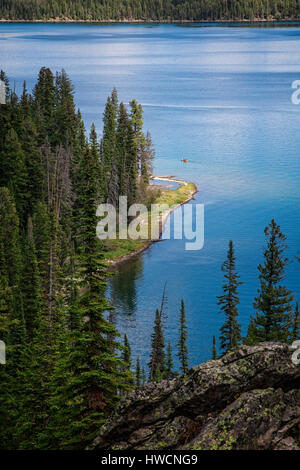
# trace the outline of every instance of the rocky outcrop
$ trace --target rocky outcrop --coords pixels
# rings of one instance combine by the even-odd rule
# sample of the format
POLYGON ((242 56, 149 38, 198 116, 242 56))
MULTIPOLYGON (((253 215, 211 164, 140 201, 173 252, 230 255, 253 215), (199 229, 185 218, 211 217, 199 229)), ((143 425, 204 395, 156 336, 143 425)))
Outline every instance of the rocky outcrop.
POLYGON ((291 359, 293 351, 289 346, 276 343, 262 343, 256 346, 242 346, 218 360, 212 360, 192 369, 186 374, 171 381, 166 380, 156 384, 152 383, 133 391, 125 398, 105 425, 89 448, 106 450, 157 449, 164 450, 187 449, 193 450, 212 449, 287 449, 300 450, 300 366, 295 365, 291 359))

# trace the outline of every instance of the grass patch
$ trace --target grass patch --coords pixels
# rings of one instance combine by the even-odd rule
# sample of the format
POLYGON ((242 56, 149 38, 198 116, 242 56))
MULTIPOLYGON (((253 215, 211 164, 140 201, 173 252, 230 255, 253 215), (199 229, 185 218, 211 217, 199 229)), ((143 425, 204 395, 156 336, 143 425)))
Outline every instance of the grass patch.
POLYGON ((183 184, 177 188, 178 189, 172 190, 173 189, 162 191, 162 192, 160 196, 155 202, 155 203, 160 204, 168 204, 170 208, 174 205, 181 204, 188 198, 196 191, 196 186, 192 183, 186 183, 188 184, 183 184))
POLYGON ((117 240, 105 240, 104 245, 105 246, 104 259, 108 261, 113 261, 122 258, 122 257, 137 251, 143 247, 149 240, 133 240, 129 239, 125 240, 121 240, 115 239, 117 240))
MULTIPOLYGON (((104 254, 104 258, 109 264, 131 254, 139 251, 147 244, 148 244, 151 238, 151 224, 150 222, 151 218, 149 212, 148 221, 148 238, 135 240, 127 239, 105 240, 104 245, 105 249, 104 254)), ((174 179, 172 180, 182 184, 176 189, 163 189, 159 191, 159 195, 153 203, 158 204, 166 204, 169 208, 183 203, 194 194, 197 190, 196 186, 192 183, 185 183, 182 181, 174 179)))

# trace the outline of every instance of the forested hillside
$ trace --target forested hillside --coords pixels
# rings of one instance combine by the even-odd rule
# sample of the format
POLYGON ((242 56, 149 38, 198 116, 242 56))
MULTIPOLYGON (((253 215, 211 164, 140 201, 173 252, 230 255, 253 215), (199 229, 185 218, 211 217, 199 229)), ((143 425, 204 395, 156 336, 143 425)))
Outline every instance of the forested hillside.
POLYGON ((135 20, 144 21, 172 21, 243 20, 254 20, 300 18, 300 0, 190 0, 121 0, 66 0, 62 1, 54 0, 0 0, 0 18, 8 20, 46 20, 53 19, 93 21, 131 21, 135 20))
POLYGON ((0 338, 5 342, 7 350, 7 364, 0 367, 0 449, 59 448, 82 448, 89 442, 120 398, 133 382, 126 355, 117 338, 118 334, 112 321, 112 307, 105 297, 106 271, 103 261, 104 247, 96 236, 96 210, 98 203, 106 201, 118 206, 118 195, 129 195, 129 203, 137 201, 147 182, 152 155, 150 136, 142 133, 142 108, 134 99, 130 103, 130 112, 123 104, 119 104, 116 89, 108 98, 103 118, 104 124, 102 139, 99 143, 94 124, 87 140, 80 112, 75 110, 72 85, 64 70, 54 76, 48 68, 42 68, 32 95, 27 93, 26 84, 20 99, 11 91, 4 71, 0 77, 6 84, 6 104, 0 105, 0 338))

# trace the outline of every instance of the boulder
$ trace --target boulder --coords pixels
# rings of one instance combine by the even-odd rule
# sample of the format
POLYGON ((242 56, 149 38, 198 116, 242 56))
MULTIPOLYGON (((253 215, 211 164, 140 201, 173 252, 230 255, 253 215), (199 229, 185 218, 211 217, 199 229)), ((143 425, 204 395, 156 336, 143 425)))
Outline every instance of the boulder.
POLYGON ((150 383, 133 391, 126 396, 110 418, 100 430, 99 434, 88 449, 115 450, 171 450, 182 449, 197 450, 208 449, 223 450, 274 449, 285 449, 300 450, 300 366, 293 363, 292 358, 293 351, 288 345, 268 342, 252 346, 241 346, 220 359, 208 361, 190 370, 184 375, 172 380, 164 380, 159 383, 150 383))

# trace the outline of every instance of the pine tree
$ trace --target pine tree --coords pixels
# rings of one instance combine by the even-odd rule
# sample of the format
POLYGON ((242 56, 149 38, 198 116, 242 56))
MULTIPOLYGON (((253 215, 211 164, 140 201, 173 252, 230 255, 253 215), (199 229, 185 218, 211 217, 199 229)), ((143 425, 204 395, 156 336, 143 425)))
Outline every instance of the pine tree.
MULTIPOLYGON (((97 198, 99 202, 104 200, 105 196, 104 180, 102 168, 100 162, 100 154, 98 141, 96 129, 94 123, 92 123, 90 132, 89 141, 89 148, 90 158, 93 163, 94 167, 93 171, 94 171, 95 175, 97 178, 97 198)), ((79 177, 82 176, 82 167, 79 171, 79 177)), ((78 189, 79 193, 80 198, 80 185, 78 189)), ((85 163, 83 159, 83 167, 85 163)))
POLYGON ((140 171, 143 183, 146 185, 150 184, 149 183, 150 175, 152 174, 153 170, 153 162, 155 154, 154 148, 153 148, 151 136, 149 132, 147 132, 146 136, 141 146, 141 154, 140 158, 141 162, 141 166, 140 171))
MULTIPOLYGON (((44 184, 45 176, 45 169, 43 165, 41 152, 38 143, 38 135, 37 130, 29 115, 23 123, 22 149, 24 154, 24 159, 26 170, 27 180, 26 194, 27 198, 26 203, 26 215, 32 216, 35 205, 44 198, 45 192, 44 194, 45 188, 44 184)), ((24 168, 22 173, 25 173, 24 168)))
POLYGON ((61 144, 65 147, 71 145, 74 141, 77 123, 76 120, 75 107, 73 93, 74 95, 74 88, 65 71, 63 69, 60 73, 56 73, 55 84, 55 128, 56 134, 53 143, 57 145, 61 144))
POLYGON ((238 280, 240 276, 236 273, 236 261, 234 251, 233 242, 230 240, 226 260, 221 267, 224 274, 224 280, 223 289, 224 293, 222 296, 218 296, 218 303, 221 307, 221 311, 225 313, 226 320, 222 327, 221 326, 220 346, 224 353, 234 348, 239 344, 241 337, 240 325, 237 321, 238 313, 237 305, 239 304, 238 290, 238 286, 242 284, 238 280))
POLYGON ((117 126, 116 105, 115 101, 113 102, 111 97, 108 97, 104 113, 103 122, 104 122, 103 135, 101 146, 101 156, 104 176, 105 198, 109 202, 115 203, 115 189, 118 185, 117 179, 118 174, 117 170, 118 166, 116 146, 116 128, 117 126))
POLYGON ((289 335, 289 328, 292 310, 291 302, 293 298, 291 291, 281 284, 285 274, 284 272, 288 261, 284 254, 287 247, 285 235, 281 232, 280 227, 273 219, 269 225, 265 228, 266 245, 264 248, 264 264, 258 266, 260 283, 260 288, 257 296, 254 301, 254 307, 257 312, 255 319, 255 329, 254 334, 256 342, 265 341, 280 341, 287 342, 289 335))
POLYGON ((134 99, 129 102, 131 110, 130 116, 134 137, 134 141, 136 149, 136 166, 137 172, 141 165, 141 155, 142 147, 145 143, 145 137, 143 133, 143 110, 141 105, 134 99))
POLYGON ((170 379, 173 378, 174 373, 173 370, 174 366, 173 361, 171 344, 169 340, 168 342, 167 350, 166 367, 166 378, 170 379))
POLYGON ((212 359, 215 360, 217 359, 217 355, 216 342, 215 336, 213 336, 213 340, 212 355, 212 359))
POLYGON ((136 364, 135 380, 135 384, 138 389, 141 385, 141 381, 142 379, 141 374, 140 359, 141 358, 137 357, 136 364))
POLYGON ((118 93, 116 87, 114 87, 112 91, 111 97, 111 101, 113 105, 116 118, 118 115, 118 93))
POLYGON ((24 81, 23 84, 23 90, 20 102, 22 109, 24 117, 24 118, 30 116, 30 101, 31 97, 27 92, 26 81, 24 81))
POLYGON ((187 342, 187 330, 186 321, 185 306, 183 298, 181 301, 180 315, 179 324, 179 340, 177 344, 178 351, 177 356, 180 362, 180 369, 183 374, 187 372, 188 368, 188 350, 186 342, 187 342))
POLYGON ((38 81, 33 91, 34 103, 34 110, 36 117, 39 130, 39 141, 41 145, 45 143, 46 136, 51 143, 55 141, 56 137, 55 126, 56 128, 55 118, 56 90, 55 92, 54 76, 49 68, 43 67, 39 73, 38 81))
POLYGON ((165 357, 164 346, 165 348, 164 339, 162 321, 162 316, 161 312, 157 309, 155 314, 154 329, 152 336, 152 343, 150 359, 149 366, 150 373, 149 374, 149 381, 158 381, 163 375, 165 371, 165 357))
POLYGON ((136 202, 137 196, 137 183, 138 171, 136 162, 137 160, 137 149, 133 130, 131 124, 128 125, 127 146, 127 157, 126 164, 127 182, 128 180, 127 188, 128 204, 130 205, 136 202))
POLYGON ((243 340, 243 344, 245 344, 251 346, 256 344, 257 343, 256 330, 255 318, 252 316, 251 316, 247 331, 247 335, 243 340))
MULTIPOLYGON (((73 196, 72 217, 71 222, 73 235, 76 231, 76 220, 78 220, 79 215, 80 205, 78 199, 78 193, 79 195, 81 181, 80 180, 80 164, 82 156, 86 153, 88 148, 88 144, 87 139, 85 135, 85 129, 84 124, 82 120, 80 110, 78 110, 76 121, 77 122, 75 134, 73 146, 73 154, 71 172, 72 190, 73 196)), ((73 242, 75 251, 77 251, 77 241, 75 237, 73 237, 72 244, 73 242)), ((99 153, 99 147, 96 141, 97 146, 95 150, 99 153)))
POLYGON ((131 350, 130 343, 129 343, 127 335, 125 333, 124 338, 124 343, 122 357, 123 362, 126 364, 126 368, 129 369, 131 368, 131 350))
POLYGON ((120 103, 119 110, 119 114, 117 126, 116 143, 118 158, 118 172, 119 190, 119 194, 124 196, 128 194, 128 187, 129 183, 128 178, 128 165, 127 161, 128 157, 127 146, 128 135, 129 125, 130 127, 129 119, 125 105, 122 103, 120 103))

